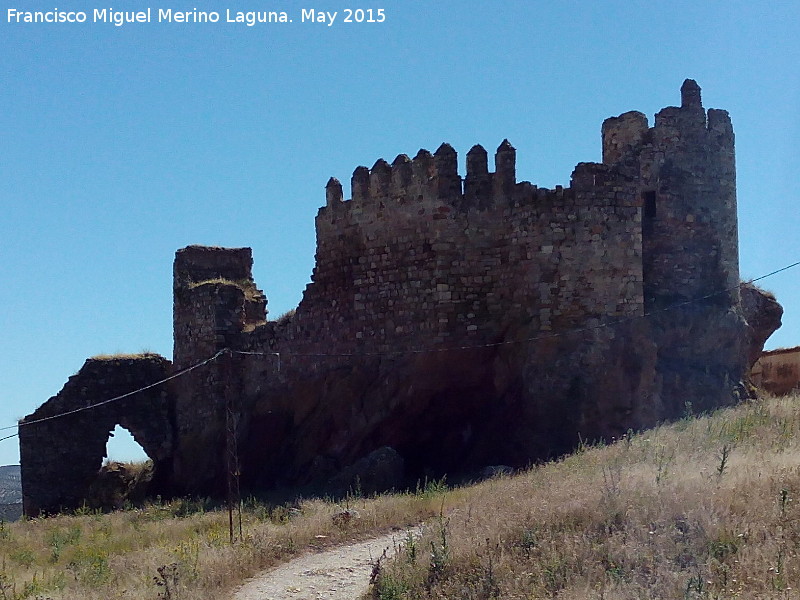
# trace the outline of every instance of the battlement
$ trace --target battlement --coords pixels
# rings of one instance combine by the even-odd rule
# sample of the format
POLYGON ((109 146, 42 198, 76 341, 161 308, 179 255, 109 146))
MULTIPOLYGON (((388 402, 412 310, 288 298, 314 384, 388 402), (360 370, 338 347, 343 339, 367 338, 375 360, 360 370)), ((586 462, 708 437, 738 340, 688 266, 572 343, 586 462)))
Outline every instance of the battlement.
POLYGON ((704 110, 702 103, 700 87, 693 79, 686 79, 681 88, 681 106, 668 106, 656 113, 654 127, 649 127, 647 116, 637 110, 604 120, 602 128, 603 163, 609 165, 624 163, 634 156, 652 150, 655 154, 655 159, 663 158, 663 153, 677 150, 711 152, 722 151, 732 155, 734 141, 731 121, 727 111, 715 109, 704 110))
MULTIPOLYGON (((495 173, 488 172, 487 151, 479 145, 474 146, 467 155, 467 176, 462 179, 458 172, 457 153, 450 144, 444 143, 432 154, 427 149, 420 149, 412 160, 405 154, 400 154, 390 163, 383 159, 378 159, 371 169, 361 165, 355 169, 351 178, 351 200, 354 204, 363 205, 387 200, 404 201, 426 201, 435 200, 446 201, 461 208, 485 208, 492 203, 513 198, 516 181, 516 149, 505 139, 498 148, 495 155, 495 173)), ((334 177, 328 183, 326 208, 337 211, 344 202, 341 184, 334 177)))
POLYGON ((370 170, 362 165, 354 170, 351 180, 351 199, 344 201, 343 186, 338 179, 331 177, 326 186, 326 206, 320 209, 319 220, 344 226, 349 222, 361 223, 397 218, 409 220, 444 219, 453 211, 460 213, 494 211, 534 204, 568 206, 592 201, 602 205, 634 206, 637 202, 624 194, 604 194, 602 190, 623 184, 617 178, 617 173, 603 165, 594 163, 581 163, 577 165, 568 187, 558 186, 553 189, 541 188, 526 181, 516 181, 516 149, 505 139, 495 151, 495 171, 489 172, 487 151, 480 145, 473 146, 466 155, 466 175, 462 178, 458 171, 458 153, 445 142, 433 154, 422 148, 412 160, 405 154, 400 154, 391 163, 379 158, 370 170))
MULTIPOLYGON (((623 186, 633 178, 642 178, 647 186, 658 174, 661 165, 671 153, 717 153, 733 160, 733 131, 728 113, 722 110, 702 108, 701 89, 694 80, 686 79, 681 88, 681 106, 666 107, 657 113, 652 128, 643 112, 633 111, 605 120, 602 126, 603 164, 579 163, 573 173, 569 187, 550 190, 536 186, 527 181, 516 181, 516 150, 506 138, 495 151, 493 172, 489 170, 488 152, 480 145, 473 146, 466 155, 466 173, 463 178, 458 172, 457 152, 445 142, 433 154, 422 148, 412 159, 401 153, 391 163, 379 158, 370 169, 360 165, 351 176, 351 200, 345 200, 342 185, 338 179, 331 178, 326 187, 326 206, 319 212, 333 222, 351 215, 360 221, 362 213, 381 219, 399 206, 410 204, 422 205, 439 203, 463 212, 480 211, 532 203, 580 203, 590 201, 593 192, 597 202, 607 204, 609 200, 603 193, 603 188, 623 186)), ((630 205, 630 198, 616 193, 613 197, 623 205, 630 205)))

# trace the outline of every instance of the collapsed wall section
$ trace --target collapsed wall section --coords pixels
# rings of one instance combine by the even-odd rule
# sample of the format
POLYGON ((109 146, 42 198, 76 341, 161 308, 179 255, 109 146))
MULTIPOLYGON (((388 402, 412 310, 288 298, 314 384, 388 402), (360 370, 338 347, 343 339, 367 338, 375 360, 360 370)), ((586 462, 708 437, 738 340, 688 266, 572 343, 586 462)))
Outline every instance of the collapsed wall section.
POLYGON ((131 357, 89 358, 77 374, 72 376, 61 391, 20 422, 19 430, 24 513, 30 517, 75 509, 91 501, 90 489, 98 477, 103 460, 106 456, 106 443, 118 424, 128 430, 153 462, 155 471, 154 490, 171 479, 171 459, 174 449, 172 398, 168 389, 161 385, 112 402, 107 401, 165 379, 171 372, 171 362, 157 355, 147 354, 131 357))

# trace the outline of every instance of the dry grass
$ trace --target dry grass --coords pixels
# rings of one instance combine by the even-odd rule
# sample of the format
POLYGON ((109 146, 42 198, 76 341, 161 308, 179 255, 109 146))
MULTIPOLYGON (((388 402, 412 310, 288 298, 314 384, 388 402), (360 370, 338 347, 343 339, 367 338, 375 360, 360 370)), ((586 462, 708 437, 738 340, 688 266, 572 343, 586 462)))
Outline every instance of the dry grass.
POLYGON ((190 290, 201 286, 210 285, 228 285, 237 287, 243 291, 247 300, 252 300, 262 296, 255 284, 252 280, 233 280, 219 277, 192 283, 188 286, 190 290))
POLYGON ((138 353, 122 353, 100 354, 90 357, 89 360, 103 361, 124 360, 138 360, 156 358, 163 358, 158 354, 146 350, 138 353))
POLYGON ((545 465, 518 476, 485 482, 468 490, 462 501, 433 524, 426 536, 384 569, 373 596, 382 600, 441 598, 476 599, 558 598, 566 600, 701 599, 800 599, 800 426, 800 396, 758 402, 639 434, 605 447, 586 448, 558 462, 545 465))
POLYGON ((218 284, 227 285, 231 285, 242 288, 242 289, 251 283, 246 281, 233 280, 221 277, 217 277, 196 282, 191 282, 188 287, 191 289, 206 285, 214 285, 218 284))
POLYGON ((292 319, 296 313, 296 309, 291 309, 276 317, 275 322, 279 325, 285 325, 289 323, 292 319))
POLYGON ((229 544, 227 513, 180 501, 106 515, 88 514, 6 524, 0 528, 0 600, 32 598, 100 600, 120 598, 187 600, 229 597, 231 589, 251 574, 314 547, 336 544, 427 521, 424 537, 410 542, 395 560, 382 566, 373 595, 381 600, 422 599, 644 599, 800 599, 800 396, 756 402, 628 437, 612 445, 584 448, 569 457, 519 474, 449 491, 434 483, 418 493, 351 500, 348 506, 309 499, 289 508, 250 503, 244 508, 244 540, 229 544), (357 509, 360 518, 334 519, 345 507, 357 509))
POLYGON ((119 598, 193 600, 228 597, 232 589, 250 575, 314 547, 322 547, 365 538, 398 526, 407 526, 432 517, 439 510, 444 489, 367 499, 351 499, 344 505, 315 500, 301 501, 293 506, 270 506, 246 501, 243 512, 243 539, 231 545, 227 510, 206 510, 201 502, 180 501, 106 514, 78 511, 84 514, 26 521, 0 525, 0 599, 106 600, 119 598), (359 515, 353 518, 333 518, 348 509, 359 515))

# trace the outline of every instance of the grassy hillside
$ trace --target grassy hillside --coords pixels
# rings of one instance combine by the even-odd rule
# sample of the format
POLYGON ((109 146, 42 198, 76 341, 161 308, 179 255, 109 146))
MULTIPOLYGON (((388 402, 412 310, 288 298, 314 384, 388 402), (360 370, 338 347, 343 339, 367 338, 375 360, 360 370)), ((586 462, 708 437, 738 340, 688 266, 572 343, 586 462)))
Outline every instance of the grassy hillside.
POLYGON ((383 569, 374 596, 382 600, 442 598, 473 599, 557 598, 566 600, 701 599, 800 599, 800 397, 761 401, 627 437, 609 446, 583 448, 573 455, 515 477, 491 481, 471 488, 460 502, 451 503, 426 536, 383 569))
POLYGON ((230 543, 228 512, 213 508, 201 501, 180 500, 105 514, 85 510, 77 514, 0 524, 0 599, 104 600, 130 598, 141 600, 214 600, 226 598, 232 589, 250 575, 309 550, 364 538, 431 518, 437 514, 445 488, 433 484, 416 493, 367 499, 354 499, 338 504, 316 500, 303 500, 287 506, 270 506, 252 501, 245 502, 242 514, 242 539, 235 519, 235 544, 230 543))
POLYGON ((185 600, 222 599, 246 576, 313 547, 321 547, 424 521, 428 523, 424 537, 409 541, 396 560, 381 563, 373 596, 382 600, 441 598, 489 600, 493 598, 630 599, 800 598, 800 417, 797 410, 800 397, 760 401, 635 435, 606 446, 584 447, 569 457, 519 474, 449 491, 435 482, 413 493, 334 504, 313 500, 276 508, 248 502, 243 515, 243 540, 230 545, 227 514, 185 500, 107 515, 84 514, 0 525, 0 599, 44 598, 94 600, 120 598, 185 600))

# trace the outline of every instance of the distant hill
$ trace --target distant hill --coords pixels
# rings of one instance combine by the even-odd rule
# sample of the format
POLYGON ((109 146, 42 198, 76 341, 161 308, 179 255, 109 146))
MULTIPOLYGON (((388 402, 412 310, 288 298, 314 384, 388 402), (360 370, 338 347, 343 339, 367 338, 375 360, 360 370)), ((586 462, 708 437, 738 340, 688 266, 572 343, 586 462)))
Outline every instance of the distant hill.
POLYGON ((20 466, 18 465, 0 466, 0 519, 10 521, 18 519, 21 515, 22 511, 22 500, 20 466))

